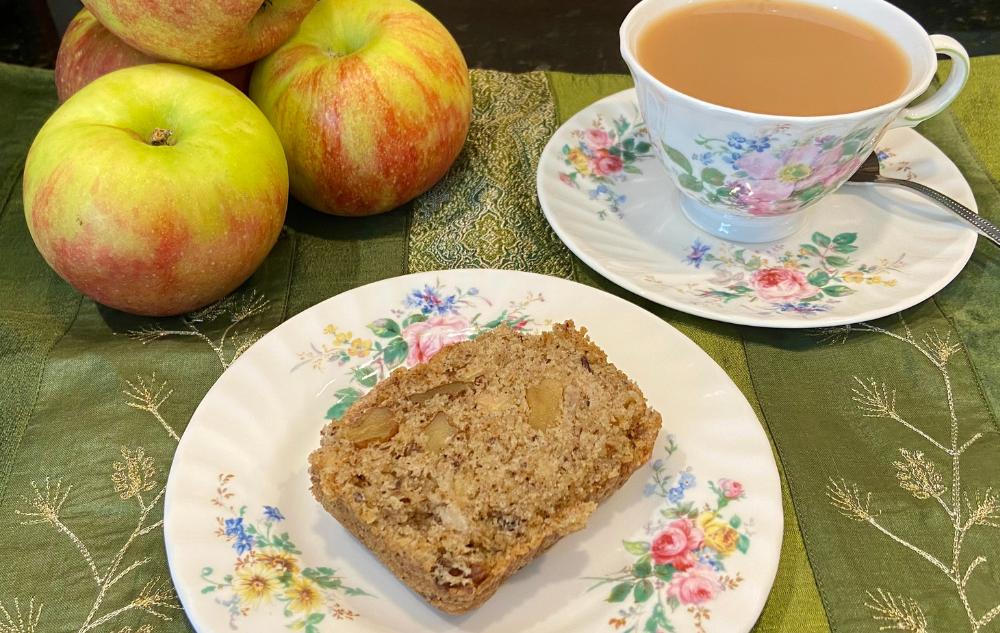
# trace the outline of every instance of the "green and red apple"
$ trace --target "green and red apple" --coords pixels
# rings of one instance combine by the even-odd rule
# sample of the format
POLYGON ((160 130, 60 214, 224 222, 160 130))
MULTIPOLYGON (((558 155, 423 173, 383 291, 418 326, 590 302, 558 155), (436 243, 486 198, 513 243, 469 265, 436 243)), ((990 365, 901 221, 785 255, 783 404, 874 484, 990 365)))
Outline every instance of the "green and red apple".
MULTIPOLYGON (((84 86, 99 77, 118 69, 161 61, 130 46, 109 31, 86 9, 82 9, 69 24, 60 45, 55 66, 55 80, 59 101, 63 102, 84 86)), ((238 68, 212 71, 246 94, 248 90, 253 63, 238 68)))
POLYGON ((107 29, 131 46, 153 57, 208 69, 236 68, 257 60, 275 49, 289 37, 314 4, 316 0, 204 0, 196 2, 189 0, 82 0, 84 4, 107 29))
POLYGON ((151 64, 115 71, 90 83, 57 109, 36 136, 26 160, 23 192, 26 221, 33 240, 49 265, 77 290, 110 307, 137 314, 159 316, 180 314, 208 304, 235 290, 260 265, 276 241, 284 221, 288 196, 287 166, 279 139, 266 119, 246 96, 218 77, 202 71, 171 64, 151 64))
POLYGON ((438 20, 411 0, 320 0, 291 39, 255 66, 249 93, 274 126, 288 157, 292 195, 317 210, 339 215, 358 216, 383 212, 403 204, 426 191, 445 174, 462 149, 469 127, 472 101, 468 67, 455 40, 438 20))

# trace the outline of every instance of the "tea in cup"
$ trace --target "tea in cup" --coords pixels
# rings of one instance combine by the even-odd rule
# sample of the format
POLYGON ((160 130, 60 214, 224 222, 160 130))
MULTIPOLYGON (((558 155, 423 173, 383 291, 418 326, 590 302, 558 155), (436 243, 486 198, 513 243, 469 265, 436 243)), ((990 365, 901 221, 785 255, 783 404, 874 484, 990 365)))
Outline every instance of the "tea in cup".
POLYGON ((682 211, 694 224, 712 234, 732 241, 759 242, 778 240, 798 230, 805 220, 804 210, 840 187, 858 168, 889 127, 912 126, 942 111, 959 94, 969 74, 968 56, 960 43, 945 35, 929 35, 910 16, 881 0, 643 0, 632 10, 621 27, 621 51, 635 81, 640 108, 657 153, 681 193, 682 211), (937 52, 953 59, 951 74, 936 93, 917 106, 907 105, 927 89, 937 69, 937 52))

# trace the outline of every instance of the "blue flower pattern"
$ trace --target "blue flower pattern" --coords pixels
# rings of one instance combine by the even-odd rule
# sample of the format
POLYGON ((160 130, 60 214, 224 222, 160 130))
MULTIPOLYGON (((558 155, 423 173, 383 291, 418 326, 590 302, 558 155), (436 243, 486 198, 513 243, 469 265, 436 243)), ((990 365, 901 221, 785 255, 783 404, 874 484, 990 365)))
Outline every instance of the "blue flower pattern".
MULTIPOLYGON (((243 517, 224 519, 224 533, 226 537, 234 537, 233 548, 239 556, 252 551, 255 545, 255 540, 253 536, 247 533, 243 517)), ((266 520, 270 522, 279 522, 285 519, 284 515, 280 511, 276 506, 264 506, 263 511, 266 520)))
POLYGON ((456 311, 456 304, 457 298, 454 294, 442 297, 436 289, 426 284, 423 289, 418 289, 414 290, 406 297, 405 304, 407 307, 419 309, 422 314, 427 315, 444 315, 452 313, 456 311))
POLYGON ((826 305, 820 305, 813 303, 800 302, 800 303, 787 302, 776 304, 775 307, 779 312, 786 313, 793 313, 809 315, 829 311, 830 307, 826 305))
POLYGON ((685 258, 685 263, 692 265, 696 268, 700 268, 704 260, 706 254, 710 251, 711 247, 710 245, 702 243, 699 238, 695 238, 689 253, 685 258))

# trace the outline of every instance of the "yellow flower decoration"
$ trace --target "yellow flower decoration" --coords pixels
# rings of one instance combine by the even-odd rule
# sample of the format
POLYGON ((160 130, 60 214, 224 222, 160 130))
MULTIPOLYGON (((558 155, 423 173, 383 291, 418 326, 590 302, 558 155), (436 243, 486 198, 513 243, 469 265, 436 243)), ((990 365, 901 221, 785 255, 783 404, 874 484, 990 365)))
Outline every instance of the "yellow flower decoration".
POLYGON ((567 158, 582 175, 589 175, 589 163, 585 154, 580 149, 572 149, 567 156, 567 158))
POLYGON ((270 601, 280 586, 279 579, 279 572, 274 568, 258 563, 254 563, 250 565, 246 565, 236 571, 236 577, 233 583, 235 592, 244 606, 253 608, 264 602, 270 601))
POLYGON ((847 272, 842 275, 843 280, 847 283, 861 283, 864 279, 864 274, 860 272, 853 271, 851 272, 847 272))
POLYGON ((356 338, 351 342, 351 345, 348 351, 349 355, 359 357, 364 357, 368 355, 372 347, 372 341, 356 338))
POLYGON ((716 513, 709 511, 700 513, 697 519, 697 525, 703 532, 706 545, 716 550, 720 556, 726 556, 735 551, 739 538, 739 533, 727 523, 718 519, 716 513))
POLYGON ((878 285, 884 283, 880 275, 876 275, 869 277, 866 281, 866 283, 872 285, 870 284, 878 285))
POLYGON ((280 574, 287 573, 297 573, 299 570, 299 564, 297 558, 290 553, 269 548, 255 553, 255 560, 261 564, 276 570, 280 574))
POLYGON ((284 597, 289 600, 288 609, 293 612, 307 614, 317 611, 323 605, 323 600, 319 586, 313 581, 303 576, 296 575, 284 592, 284 597))
POLYGON ((335 335, 337 331, 337 327, 333 324, 329 324, 324 327, 323 333, 331 336, 335 335))
POLYGON ((335 336, 335 344, 341 345, 349 342, 352 338, 352 332, 338 332, 335 336))

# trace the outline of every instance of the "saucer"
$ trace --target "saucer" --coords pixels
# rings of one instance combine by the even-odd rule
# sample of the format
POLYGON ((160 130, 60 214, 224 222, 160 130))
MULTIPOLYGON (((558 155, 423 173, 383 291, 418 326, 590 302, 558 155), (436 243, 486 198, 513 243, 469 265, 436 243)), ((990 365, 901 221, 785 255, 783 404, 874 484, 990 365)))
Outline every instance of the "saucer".
MULTIPOLYGON (((683 215, 680 193, 655 155, 637 107, 635 90, 626 90, 592 104, 567 121, 547 144, 539 163, 537 182, 540 205, 556 233, 579 258, 609 280, 645 298, 680 311, 715 320, 745 325, 780 328, 804 328, 842 325, 879 318, 914 306, 947 285, 964 268, 975 246, 977 234, 962 221, 923 197, 901 188, 849 183, 808 210, 803 228, 782 241, 760 244, 743 244, 721 240, 697 228, 683 215)), ((977 206, 970 187, 956 166, 934 145, 910 128, 889 130, 877 146, 885 175, 920 181, 974 210, 977 206)))

